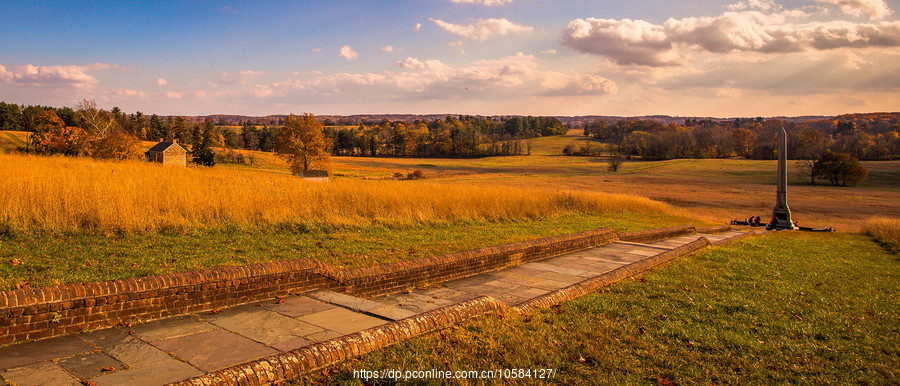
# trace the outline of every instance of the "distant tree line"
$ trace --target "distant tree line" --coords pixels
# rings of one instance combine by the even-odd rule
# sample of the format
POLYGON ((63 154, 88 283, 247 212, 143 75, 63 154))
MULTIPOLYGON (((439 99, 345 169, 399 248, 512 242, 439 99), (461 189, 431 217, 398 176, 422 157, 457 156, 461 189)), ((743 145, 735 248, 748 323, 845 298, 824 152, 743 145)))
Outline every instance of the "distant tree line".
POLYGON ((625 157, 652 160, 660 160, 680 158, 718 158, 777 159, 778 133, 783 126, 789 134, 788 154, 791 159, 815 159, 829 151, 849 154, 861 160, 879 160, 900 159, 900 114, 865 114, 849 116, 840 116, 826 122, 816 121, 798 123, 779 120, 766 120, 761 118, 737 119, 726 122, 716 122, 708 120, 686 120, 684 124, 664 124, 650 120, 626 119, 611 123, 600 119, 585 125, 583 133, 608 143, 625 157))
MULTIPOLYGON (((451 116, 444 119, 427 120, 363 122, 351 127, 336 124, 352 122, 337 122, 327 119, 323 121, 324 133, 329 142, 329 153, 336 156, 427 157, 469 157, 515 155, 521 155, 530 153, 527 139, 543 136, 564 134, 567 128, 557 119, 552 117, 501 117, 451 116)), ((223 130, 223 142, 226 147, 251 150, 273 151, 281 126, 260 126, 250 121, 242 123, 239 130, 223 130)))
POLYGON ((467 157, 521 155, 531 153, 526 139, 544 136, 565 134, 566 129, 558 119, 551 117, 506 117, 496 118, 467 116, 452 116, 442 119, 408 122, 394 121, 396 122, 383 121, 371 126, 361 124, 355 128, 337 127, 326 127, 325 134, 333 140, 332 155, 378 156, 447 157, 467 157))
MULTIPOLYGON (((835 185, 852 186, 868 177, 868 172, 858 160, 883 160, 900 159, 900 113, 875 113, 846 115, 827 120, 819 120, 800 123, 759 118, 741 118, 723 122, 689 119, 682 124, 664 124, 651 120, 625 119, 614 122, 596 120, 584 125, 584 134, 601 140, 609 144, 613 154, 612 158, 623 157, 630 159, 661 160, 680 158, 718 158, 777 159, 779 133, 782 127, 788 132, 788 158, 802 161, 800 168, 813 185, 818 178, 835 185)), ((573 149, 563 149, 564 154, 575 155, 582 153, 573 149)))
MULTIPOLYGON (((93 105, 87 110, 65 107, 27 106, 0 102, 0 130, 20 130, 32 132, 32 139, 43 141, 36 147, 29 147, 29 151, 75 155, 88 155, 106 158, 137 158, 136 141, 178 140, 192 154, 207 154, 206 147, 274 152, 279 132, 284 127, 285 119, 272 120, 276 125, 260 124, 256 121, 241 122, 240 126, 227 126, 223 120, 217 124, 209 118, 202 122, 190 122, 187 117, 147 115, 139 111, 128 115, 116 106, 107 112, 89 101, 93 105), (54 146, 42 146, 46 141, 54 146), (85 120, 89 114, 92 120, 85 120)), ((531 153, 528 139, 544 136, 565 134, 567 127, 556 117, 511 116, 502 117, 468 116, 464 115, 431 120, 397 121, 324 120, 324 133, 330 144, 328 151, 333 155, 344 156, 476 157, 487 156, 522 155, 531 153)), ((216 162, 253 162, 253 158, 233 151, 222 150, 210 161, 206 155, 196 159, 199 164, 207 165, 216 162)))

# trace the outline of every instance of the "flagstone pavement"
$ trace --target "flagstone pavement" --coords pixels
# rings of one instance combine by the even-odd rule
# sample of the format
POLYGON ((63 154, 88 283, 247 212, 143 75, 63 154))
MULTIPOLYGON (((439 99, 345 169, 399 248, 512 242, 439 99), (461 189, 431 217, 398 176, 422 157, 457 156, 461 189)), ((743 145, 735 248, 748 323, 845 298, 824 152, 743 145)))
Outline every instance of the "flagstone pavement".
POLYGON ((230 308, 216 313, 204 313, 160 320, 130 327, 117 327, 80 334, 18 344, 0 348, 0 378, 14 385, 78 385, 89 382, 99 385, 159 385, 178 381, 349 334, 486 294, 511 306, 661 253, 704 237, 712 242, 738 236, 741 230, 719 234, 694 234, 646 244, 621 241, 501 270, 443 283, 435 287, 385 296, 370 300, 328 291, 319 291, 230 308))

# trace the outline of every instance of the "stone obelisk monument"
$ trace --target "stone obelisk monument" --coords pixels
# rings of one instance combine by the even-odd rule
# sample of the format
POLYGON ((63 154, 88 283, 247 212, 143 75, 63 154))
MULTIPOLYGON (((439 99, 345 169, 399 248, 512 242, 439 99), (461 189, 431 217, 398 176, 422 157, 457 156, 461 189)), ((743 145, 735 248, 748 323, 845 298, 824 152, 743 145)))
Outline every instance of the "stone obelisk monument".
POLYGON ((786 201, 787 171, 786 172, 787 152, 787 135, 785 129, 782 127, 779 137, 778 181, 777 190, 776 204, 773 210, 773 215, 770 222, 767 226, 767 229, 784 230, 790 230, 795 228, 791 219, 791 213, 786 201))

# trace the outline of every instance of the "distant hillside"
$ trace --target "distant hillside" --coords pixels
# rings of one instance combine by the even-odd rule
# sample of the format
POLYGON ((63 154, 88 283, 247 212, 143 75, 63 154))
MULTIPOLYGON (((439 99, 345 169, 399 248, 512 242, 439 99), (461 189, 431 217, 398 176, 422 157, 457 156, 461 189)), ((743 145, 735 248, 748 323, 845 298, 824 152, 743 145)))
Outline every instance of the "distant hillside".
MULTIPOLYGON (((464 114, 357 114, 355 115, 316 115, 320 121, 331 121, 333 125, 344 126, 357 125, 361 123, 370 124, 385 121, 396 122, 394 121, 412 122, 417 120, 424 121, 431 121, 437 119, 444 119, 449 116, 459 116, 464 114)), ((687 120, 709 120, 715 122, 728 122, 736 118, 654 115, 629 117, 621 116, 588 115, 590 116, 554 116, 562 122, 576 127, 597 120, 605 120, 612 123, 624 119, 638 119, 656 121, 664 124, 683 123, 687 120)), ((211 115, 186 117, 189 122, 201 122, 208 118, 220 125, 239 125, 245 122, 251 122, 262 125, 280 125, 288 114, 261 116, 253 116, 218 114, 211 115)), ((797 116, 793 117, 777 116, 763 118, 782 120, 790 122, 800 122, 820 120, 831 120, 833 116, 797 116)), ((522 115, 495 115, 491 117, 501 117, 520 116, 522 115)), ((851 115, 866 116, 871 114, 851 114, 851 115)))

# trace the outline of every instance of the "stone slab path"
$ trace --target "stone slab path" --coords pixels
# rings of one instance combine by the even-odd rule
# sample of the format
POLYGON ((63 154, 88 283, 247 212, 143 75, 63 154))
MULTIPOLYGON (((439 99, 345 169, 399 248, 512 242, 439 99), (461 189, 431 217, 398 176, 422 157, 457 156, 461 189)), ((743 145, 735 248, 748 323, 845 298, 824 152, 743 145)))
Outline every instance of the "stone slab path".
POLYGON ((129 327, 116 327, 87 333, 13 345, 0 349, 0 378, 15 385, 79 385, 87 381, 100 385, 159 385, 179 381, 279 353, 296 349, 484 295, 491 296, 511 306, 675 248, 705 236, 712 242, 742 235, 741 230, 719 234, 694 234, 646 244, 621 241, 510 268, 443 283, 436 287, 380 297, 370 300, 328 291, 321 291, 235 307, 220 311, 166 319, 129 327))

